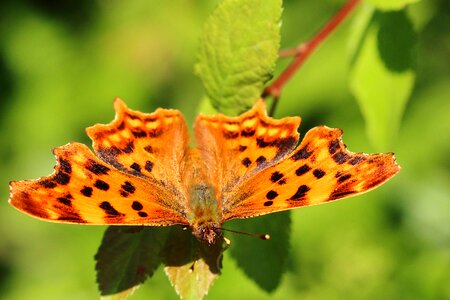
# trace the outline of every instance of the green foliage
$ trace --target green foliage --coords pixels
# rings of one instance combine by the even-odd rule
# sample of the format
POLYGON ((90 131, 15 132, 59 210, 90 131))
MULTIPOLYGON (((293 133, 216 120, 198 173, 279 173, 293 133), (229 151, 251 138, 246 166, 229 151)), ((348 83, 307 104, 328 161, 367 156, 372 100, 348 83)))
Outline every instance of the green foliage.
POLYGON ((350 88, 357 100, 366 122, 368 136, 377 150, 382 151, 389 151, 397 136, 404 109, 413 89, 415 78, 416 35, 411 24, 404 11, 394 12, 384 12, 366 9, 362 14, 354 33, 356 42, 354 44, 355 48, 352 60, 350 75, 350 88))
POLYGON ((377 8, 381 10, 399 10, 405 8, 407 5, 421 1, 422 0, 365 0, 368 2, 372 4, 377 8))
MULTIPOLYGON (((85 126, 110 121, 113 97, 120 96, 133 108, 150 111, 159 106, 179 108, 191 123, 197 112, 197 101, 202 98, 202 88, 192 73, 200 27, 216 3, 177 0, 155 4, 144 0, 114 1, 98 6, 92 2, 77 2, 76 9, 64 10, 64 2, 41 4, 35 1, 25 0, 0 4, 0 177, 0 237, 0 298, 10 300, 33 299, 98 299, 92 257, 103 231, 101 227, 54 225, 25 217, 7 205, 8 181, 38 177, 51 172, 54 161, 50 148, 72 141, 90 142, 82 131, 85 126), (93 15, 87 22, 81 11, 88 11, 93 15), (76 24, 67 20, 82 20, 76 24)), ((363 196, 338 203, 296 210, 291 215, 291 252, 285 257, 289 241, 284 230, 258 227, 271 222, 273 216, 263 217, 264 224, 258 225, 258 218, 232 222, 232 228, 251 232, 271 234, 271 240, 265 241, 230 234, 231 248, 224 253, 224 272, 209 291, 207 299, 239 298, 256 299, 450 299, 449 232, 445 222, 449 219, 449 140, 445 138, 450 130, 448 60, 448 0, 421 1, 421 6, 414 6, 414 18, 420 20, 417 80, 397 138, 395 152, 403 171, 392 181, 378 190, 363 196), (258 268, 261 247, 273 248, 258 268), (270 286, 277 286, 282 273, 284 277, 275 292, 270 286), (280 265, 269 271, 278 260, 280 265)), ((362 128, 363 120, 345 85, 348 76, 345 55, 346 43, 349 33, 344 24, 311 58, 287 86, 279 105, 278 115, 299 115, 303 118, 302 133, 312 126, 324 124, 345 129, 344 140, 352 150, 367 149, 367 139, 362 128)), ((162 268, 157 269, 156 264, 171 261, 157 255, 150 257, 142 250, 155 254, 161 245, 150 228, 133 233, 110 227, 105 234, 110 240, 99 249, 98 263, 104 271, 97 274, 100 286, 114 294, 104 295, 108 299, 126 298, 145 278, 153 277, 133 293, 132 299, 178 299, 162 268), (125 277, 139 261, 153 272, 125 277)), ((411 9, 393 15, 369 11, 367 19, 355 25, 351 79, 361 81, 365 73, 355 73, 357 65, 372 66, 367 57, 374 57, 373 66, 376 74, 384 74, 399 84, 402 95, 412 80, 399 80, 415 70, 408 50, 395 50, 398 45, 384 42, 398 39, 402 49, 412 34, 404 15, 411 15, 411 9), (391 24, 381 38, 377 38, 383 24, 391 24)), ((335 4, 316 1, 284 1, 282 47, 291 47, 310 37, 336 9, 335 4)), ((188 252, 184 259, 166 266, 173 282, 188 295, 201 296, 218 273, 207 272, 205 265, 214 255, 205 256, 194 264, 190 262, 193 245, 188 230, 178 246, 188 252), (204 280, 197 291, 183 287, 183 278, 192 283, 188 270, 193 265, 204 280)), ((404 106, 397 96, 391 108, 381 94, 374 103, 361 103, 360 111, 375 109, 386 120, 386 113, 391 113, 398 122, 404 106)), ((388 134, 377 134, 380 146, 390 151, 388 134)), ((380 131, 386 131, 386 125, 379 121, 380 131)), ((154 228, 160 233, 169 228, 154 228)), ((383 1, 395 4, 407 1, 383 1)), ((377 88, 363 81, 372 90, 377 88)), ((278 71, 286 66, 280 62, 278 71)))
POLYGON ((248 109, 261 95, 265 83, 271 78, 274 68, 280 41, 280 34, 281 0, 269 0, 265 1, 253 0, 223 0, 207 21, 203 31, 195 71, 201 79, 208 97, 212 103, 214 108, 223 113, 230 115, 236 115, 248 109))
POLYGON ((104 299, 124 299, 130 294, 148 277, 151 277, 160 264, 167 237, 169 232, 166 228, 144 227, 117 227, 111 226, 106 231, 102 243, 95 258, 97 262, 96 266, 97 272, 97 281, 102 295, 104 299))
POLYGON ((222 257, 223 247, 221 241, 214 245, 201 244, 192 234, 191 230, 179 230, 179 228, 174 227, 170 238, 166 246, 165 255, 165 271, 175 289, 181 298, 191 300, 202 299, 207 294, 210 287, 214 280, 219 276, 222 262, 222 257))
POLYGON ((234 234, 230 236, 232 243, 230 250, 231 256, 235 259, 237 264, 245 273, 250 278, 260 287, 268 292, 274 291, 280 283, 282 276, 286 270, 287 263, 290 253, 289 241, 291 230, 291 226, 290 212, 286 211, 272 215, 263 216, 251 219, 237 220, 225 223, 224 227, 243 232, 263 234, 270 234, 270 240, 261 240, 243 235, 234 234))
POLYGON ((165 271, 175 289, 182 299, 202 299, 207 293, 210 286, 220 273, 223 248, 220 242, 215 245, 208 245, 199 243, 190 230, 183 230, 180 226, 166 227, 121 227, 111 226, 106 231, 101 245, 96 256, 97 279, 103 299, 113 300, 126 298, 134 292, 148 277, 152 277, 155 271, 162 262, 165 266, 165 271))

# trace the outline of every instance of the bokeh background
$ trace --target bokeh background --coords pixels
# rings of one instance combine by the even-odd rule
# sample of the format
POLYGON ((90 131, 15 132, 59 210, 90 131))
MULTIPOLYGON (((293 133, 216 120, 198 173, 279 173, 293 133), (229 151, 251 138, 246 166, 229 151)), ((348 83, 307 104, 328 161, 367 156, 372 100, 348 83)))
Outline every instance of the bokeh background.
MULTIPOLYGON (((105 228, 45 223, 26 216, 8 205, 8 181, 35 178, 52 173, 55 161, 50 149, 74 141, 90 143, 83 129, 95 123, 108 123, 113 117, 112 99, 119 95, 131 108, 149 112, 160 106, 181 109, 191 124, 203 94, 201 83, 193 72, 199 36, 204 22, 218 1, 176 0, 172 1, 116 0, 79 1, 22 0, 0 1, 0 299, 98 299, 93 259, 105 228)), ((264 292, 242 273, 238 266, 225 254, 223 274, 211 289, 207 299, 450 299, 450 75, 449 1, 429 0, 412 5, 409 11, 419 36, 417 78, 416 85, 405 111, 398 137, 389 150, 395 152, 402 171, 393 180, 371 193, 326 205, 295 210, 292 214, 291 260, 278 289, 270 295, 264 292)), ((351 151, 375 152, 365 133, 364 119, 348 87, 348 36, 352 20, 348 20, 310 59, 287 87, 275 116, 300 115, 303 119, 301 133, 314 126, 322 124, 345 129, 344 141, 351 151)), ((291 47, 311 36, 341 5, 342 1, 286 1, 283 17, 282 47, 291 47)), ((161 269, 135 293, 132 299, 178 299, 161 269)))

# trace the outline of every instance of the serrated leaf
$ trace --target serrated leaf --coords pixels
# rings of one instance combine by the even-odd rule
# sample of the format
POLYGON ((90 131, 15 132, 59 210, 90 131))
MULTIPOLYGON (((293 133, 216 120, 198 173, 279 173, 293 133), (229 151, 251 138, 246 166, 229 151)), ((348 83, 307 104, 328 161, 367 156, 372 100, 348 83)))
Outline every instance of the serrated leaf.
POLYGON ((263 289, 270 292, 277 288, 286 269, 289 255, 289 243, 291 230, 290 225, 291 225, 290 212, 286 211, 270 215, 242 220, 234 220, 224 224, 224 228, 228 228, 242 232, 264 234, 268 233, 270 236, 270 240, 261 240, 244 235, 234 234, 230 237, 231 242, 230 249, 231 256, 236 260, 238 267, 242 269, 246 275, 257 283, 263 289))
POLYGON ((414 85, 415 77, 415 56, 416 36, 411 23, 403 11, 395 12, 388 12, 374 11, 367 18, 367 11, 362 11, 366 16, 367 24, 364 26, 365 30, 355 30, 354 35, 359 34, 360 38, 356 45, 350 72, 350 88, 358 103, 365 119, 368 137, 375 148, 379 151, 385 151, 392 148, 392 144, 396 138, 403 112, 414 85))
POLYGON ((248 109, 260 97, 265 83, 271 78, 278 55, 280 40, 280 21, 282 6, 282 0, 223 0, 206 22, 201 39, 198 55, 198 61, 195 67, 195 72, 201 79, 208 97, 217 110, 228 115, 236 115, 248 109))
POLYGON ((123 227, 111 226, 106 231, 100 247, 95 257, 96 261, 97 281, 103 299, 126 299, 139 285, 145 281, 147 277, 151 277, 162 261, 161 252, 163 250, 169 230, 167 228, 147 227, 123 227))
POLYGON ((421 1, 422 0, 365 0, 375 6, 377 9, 384 10, 400 10, 407 6, 407 5, 421 1))
POLYGON ((208 245, 200 243, 192 234, 191 230, 183 230, 177 227, 173 227, 165 249, 165 271, 171 283, 174 287, 181 299, 203 299, 213 282, 220 274, 222 255, 223 250, 221 242, 214 245, 208 245))

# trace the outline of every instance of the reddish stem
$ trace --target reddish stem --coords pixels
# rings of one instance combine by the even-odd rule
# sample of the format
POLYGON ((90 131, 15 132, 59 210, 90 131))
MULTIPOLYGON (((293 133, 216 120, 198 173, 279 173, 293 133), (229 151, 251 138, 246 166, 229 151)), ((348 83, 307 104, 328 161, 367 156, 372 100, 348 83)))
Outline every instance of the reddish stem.
POLYGON ((360 1, 358 0, 348 0, 346 3, 311 40, 301 44, 295 49, 285 50, 281 52, 282 56, 291 55, 295 53, 295 57, 291 64, 281 73, 279 77, 266 88, 262 96, 265 97, 270 96, 274 98, 274 103, 271 110, 273 111, 277 101, 276 101, 279 97, 284 86, 298 70, 302 66, 305 61, 316 48, 322 42, 341 24, 360 1))

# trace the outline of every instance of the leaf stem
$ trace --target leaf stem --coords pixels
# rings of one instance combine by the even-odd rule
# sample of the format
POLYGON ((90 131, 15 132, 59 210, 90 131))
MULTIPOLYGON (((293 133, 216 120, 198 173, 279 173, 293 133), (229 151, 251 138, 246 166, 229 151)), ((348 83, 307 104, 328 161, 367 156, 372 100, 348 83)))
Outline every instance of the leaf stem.
POLYGON ((274 113, 278 100, 285 85, 297 71, 298 71, 305 61, 318 46, 341 24, 361 0, 348 0, 343 6, 322 28, 313 38, 306 42, 299 44, 296 48, 281 50, 279 54, 280 57, 284 57, 295 56, 293 60, 281 74, 264 90, 263 95, 264 98, 271 97, 274 99, 270 111, 270 116, 274 113))

